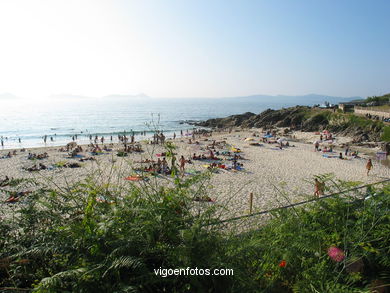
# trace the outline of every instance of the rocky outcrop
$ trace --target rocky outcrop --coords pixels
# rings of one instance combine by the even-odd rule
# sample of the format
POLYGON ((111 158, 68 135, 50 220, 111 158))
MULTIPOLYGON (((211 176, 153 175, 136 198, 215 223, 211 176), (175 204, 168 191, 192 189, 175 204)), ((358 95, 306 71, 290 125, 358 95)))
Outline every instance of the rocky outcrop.
MULTIPOLYGON (((381 140, 381 134, 383 130, 383 124, 377 123, 367 120, 366 123, 356 123, 343 114, 336 114, 330 111, 321 111, 305 106, 298 106, 294 107, 277 110, 268 109, 257 115, 249 112, 239 115, 234 115, 222 118, 211 119, 193 124, 199 126, 213 128, 228 128, 232 127, 253 128, 262 128, 287 127, 295 130, 308 131, 321 131, 326 129, 335 133, 339 133, 345 136, 353 137, 354 141, 359 143, 362 142, 373 141, 377 142, 381 140)), ((366 119, 360 116, 359 119, 366 119)))
POLYGON ((300 125, 304 118, 304 114, 305 110, 311 109, 308 107, 294 107, 278 110, 268 109, 261 113, 257 115, 253 113, 248 112, 240 115, 234 115, 224 118, 219 118, 206 120, 201 122, 195 123, 195 125, 205 127, 221 128, 236 127, 258 127, 256 128, 265 127, 270 127, 274 126, 279 127, 290 127, 296 125, 300 125))

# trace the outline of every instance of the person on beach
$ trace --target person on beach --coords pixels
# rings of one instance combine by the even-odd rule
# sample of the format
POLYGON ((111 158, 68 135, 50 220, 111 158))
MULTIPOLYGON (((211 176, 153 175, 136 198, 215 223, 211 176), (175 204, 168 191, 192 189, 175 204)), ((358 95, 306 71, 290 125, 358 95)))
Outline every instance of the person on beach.
POLYGON ((367 173, 367 175, 368 177, 369 173, 371 170, 373 166, 372 161, 373 160, 369 159, 366 165, 367 173))
POLYGON ((319 196, 324 194, 324 186, 325 184, 321 182, 316 178, 315 179, 315 190, 314 195, 319 198, 319 197, 321 197, 319 196))
POLYGON ((319 151, 319 143, 317 140, 315 143, 315 151, 319 151))
POLYGON ((237 154, 234 154, 233 161, 233 169, 237 170, 237 161, 238 157, 237 154))
POLYGON ((180 159, 180 171, 182 172, 182 176, 184 176, 185 169, 185 165, 186 161, 183 155, 182 155, 180 159))
POLYGON ((167 171, 168 164, 165 157, 164 156, 161 163, 162 167, 162 170, 164 174, 166 174, 168 170, 167 171))
POLYGON ((162 171, 162 162, 160 158, 158 158, 156 165, 156 169, 157 173, 161 173, 162 171))
POLYGON ((173 134, 173 138, 175 141, 176 137, 176 133, 173 134))
POLYGON ((345 151, 345 156, 347 156, 349 151, 349 147, 347 144, 345 151))
POLYGON ((343 159, 343 156, 341 152, 339 154, 339 159, 343 159))

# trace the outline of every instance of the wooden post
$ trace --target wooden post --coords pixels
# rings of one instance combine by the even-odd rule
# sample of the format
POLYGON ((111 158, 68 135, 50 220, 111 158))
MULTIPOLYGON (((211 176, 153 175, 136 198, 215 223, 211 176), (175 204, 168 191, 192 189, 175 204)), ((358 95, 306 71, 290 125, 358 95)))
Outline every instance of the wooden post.
POLYGON ((249 196, 249 214, 252 214, 253 200, 253 193, 251 192, 249 196))

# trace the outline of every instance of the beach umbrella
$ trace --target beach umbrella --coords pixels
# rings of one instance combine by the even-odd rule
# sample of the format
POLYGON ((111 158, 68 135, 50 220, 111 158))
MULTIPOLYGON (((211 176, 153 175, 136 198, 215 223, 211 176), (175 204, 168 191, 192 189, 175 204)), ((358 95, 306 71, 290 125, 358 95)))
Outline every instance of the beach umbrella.
POLYGON ((317 140, 313 142, 313 144, 317 144, 318 142, 318 144, 323 142, 319 140, 317 140))
POLYGON ((280 138, 276 141, 279 143, 284 141, 288 141, 288 139, 284 137, 280 138))
POLYGON ((245 141, 254 141, 254 138, 253 138, 249 137, 251 138, 246 138, 245 141))

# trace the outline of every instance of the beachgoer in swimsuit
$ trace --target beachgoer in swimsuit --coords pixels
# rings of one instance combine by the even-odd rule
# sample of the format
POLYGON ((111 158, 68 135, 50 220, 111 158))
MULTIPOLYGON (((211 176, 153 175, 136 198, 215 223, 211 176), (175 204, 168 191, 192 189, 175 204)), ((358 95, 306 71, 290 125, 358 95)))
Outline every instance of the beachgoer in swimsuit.
POLYGON ((324 183, 321 183, 316 177, 315 180, 315 190, 314 195, 318 197, 320 197, 320 195, 323 195, 324 187, 324 183))
POLYGON ((315 151, 319 151, 319 144, 317 140, 315 143, 315 151))
POLYGON ((180 171, 182 172, 182 176, 184 176, 185 166, 186 161, 184 157, 185 156, 181 156, 180 161, 180 171))
POLYGON ((162 169, 164 174, 168 173, 167 172, 167 168, 168 164, 165 157, 164 156, 161 163, 162 165, 162 169))
POLYGON ((367 173, 367 177, 369 174, 369 173, 373 166, 371 159, 369 159, 366 165, 367 173))

